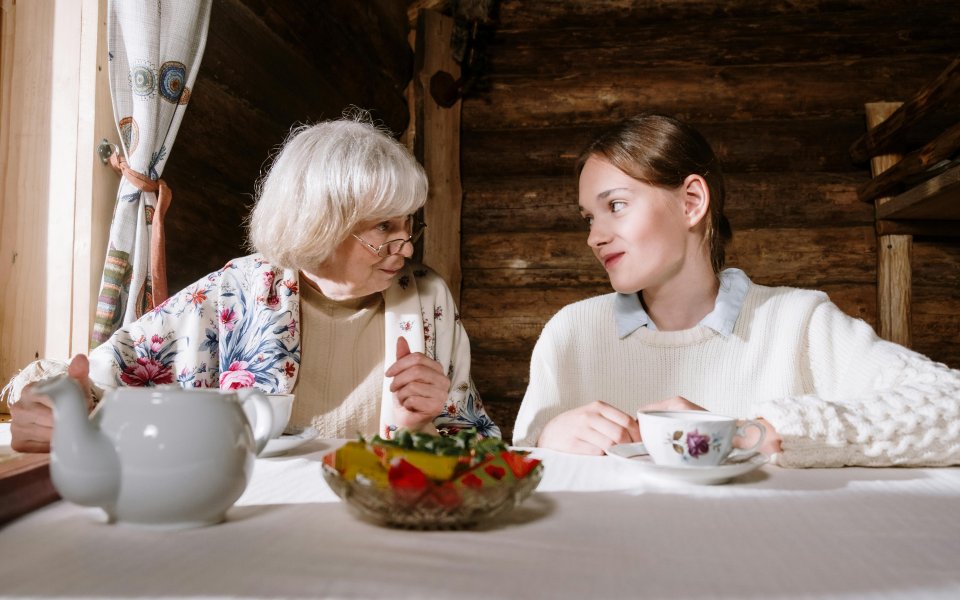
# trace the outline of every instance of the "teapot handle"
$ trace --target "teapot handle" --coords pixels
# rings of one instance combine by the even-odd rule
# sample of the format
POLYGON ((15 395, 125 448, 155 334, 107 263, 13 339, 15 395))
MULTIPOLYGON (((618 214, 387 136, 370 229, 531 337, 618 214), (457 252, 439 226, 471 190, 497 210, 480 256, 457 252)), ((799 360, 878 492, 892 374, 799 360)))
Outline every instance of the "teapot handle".
POLYGON ((254 388, 245 388, 237 391, 244 412, 252 428, 256 450, 256 454, 260 454, 269 440, 273 424, 273 414, 270 402, 262 392, 254 388))

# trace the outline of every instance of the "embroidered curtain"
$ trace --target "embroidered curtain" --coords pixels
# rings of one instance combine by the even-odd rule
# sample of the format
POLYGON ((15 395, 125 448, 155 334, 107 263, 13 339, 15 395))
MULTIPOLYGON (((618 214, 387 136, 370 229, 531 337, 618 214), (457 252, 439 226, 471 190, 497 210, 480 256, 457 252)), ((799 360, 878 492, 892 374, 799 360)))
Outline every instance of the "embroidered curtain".
POLYGON ((190 96, 205 46, 212 0, 108 0, 108 44, 109 76, 114 116, 121 139, 121 152, 111 159, 114 167, 122 172, 110 233, 108 250, 103 272, 91 342, 93 346, 103 342, 120 326, 134 320, 167 298, 163 235, 163 218, 171 199, 171 192, 160 177, 170 152, 190 96))

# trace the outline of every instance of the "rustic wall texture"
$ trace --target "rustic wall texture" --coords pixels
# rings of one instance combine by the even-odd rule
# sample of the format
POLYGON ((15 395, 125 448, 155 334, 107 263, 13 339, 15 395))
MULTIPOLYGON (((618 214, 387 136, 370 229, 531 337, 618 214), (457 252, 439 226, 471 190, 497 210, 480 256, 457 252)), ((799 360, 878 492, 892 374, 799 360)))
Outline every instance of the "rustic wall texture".
POLYGON ((164 175, 175 195, 166 219, 169 289, 175 291, 222 265, 229 259, 247 253, 244 222, 253 204, 254 188, 269 155, 283 142, 292 125, 339 117, 349 104, 371 109, 374 116, 398 135, 406 129, 409 117, 404 91, 412 75, 413 53, 407 41, 408 26, 405 3, 397 0, 327 0, 214 0, 206 49, 191 100, 164 175))
MULTIPOLYGON (((904 99, 941 72, 960 51, 960 14, 953 0, 914 3, 884 0, 764 0, 664 2, 660 0, 550 1, 503 0, 484 87, 463 102, 462 163, 464 198, 462 230, 463 274, 462 314, 473 343, 475 380, 496 420, 509 432, 526 385, 530 352, 545 321, 566 303, 610 291, 605 274, 585 245, 586 231, 577 214, 573 159, 594 130, 639 111, 669 113, 691 122, 705 133, 724 163, 729 183, 727 212, 735 232, 727 263, 744 269, 759 284, 822 288, 844 310, 876 326, 876 247, 872 206, 857 201, 856 188, 870 177, 868 164, 853 164, 847 149, 865 131, 864 102, 904 99)), ((914 242, 914 349, 960 368, 960 242, 917 238, 914 242)))

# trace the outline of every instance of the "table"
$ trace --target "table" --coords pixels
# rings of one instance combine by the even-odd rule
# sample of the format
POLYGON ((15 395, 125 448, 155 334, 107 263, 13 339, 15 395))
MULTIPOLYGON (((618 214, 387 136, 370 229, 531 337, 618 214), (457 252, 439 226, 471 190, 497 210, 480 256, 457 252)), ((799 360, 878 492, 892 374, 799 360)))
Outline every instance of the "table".
POLYGON ((546 471, 539 490, 514 512, 471 531, 414 532, 384 528, 355 519, 324 483, 318 462, 337 442, 317 439, 285 456, 257 460, 249 487, 221 525, 173 533, 106 523, 101 511, 59 501, 28 514, 0 529, 0 597, 316 598, 960 598, 960 469, 838 469, 790 470, 768 465, 723 486, 696 486, 652 479, 635 465, 610 457, 582 457, 538 450, 546 471))

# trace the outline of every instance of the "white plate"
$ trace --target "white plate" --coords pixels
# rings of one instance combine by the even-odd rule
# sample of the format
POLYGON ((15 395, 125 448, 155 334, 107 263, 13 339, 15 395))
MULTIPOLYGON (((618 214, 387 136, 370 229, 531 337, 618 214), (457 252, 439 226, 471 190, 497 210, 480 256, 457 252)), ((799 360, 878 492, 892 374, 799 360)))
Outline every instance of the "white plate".
POLYGON ((262 458, 267 457, 272 457, 281 455, 319 436, 319 431, 311 427, 300 433, 292 435, 285 435, 269 440, 264 448, 258 456, 262 458))

